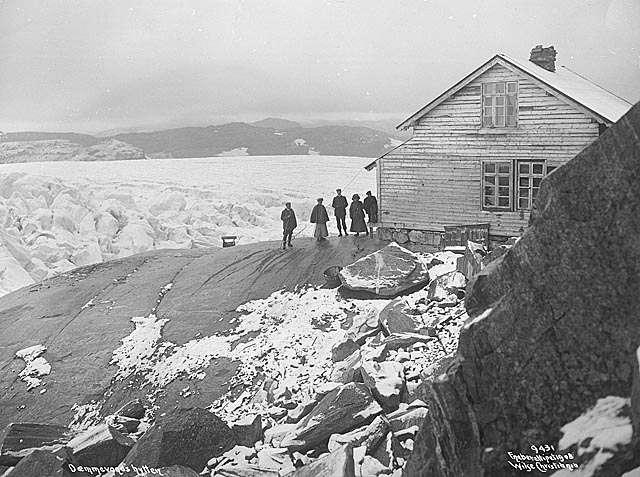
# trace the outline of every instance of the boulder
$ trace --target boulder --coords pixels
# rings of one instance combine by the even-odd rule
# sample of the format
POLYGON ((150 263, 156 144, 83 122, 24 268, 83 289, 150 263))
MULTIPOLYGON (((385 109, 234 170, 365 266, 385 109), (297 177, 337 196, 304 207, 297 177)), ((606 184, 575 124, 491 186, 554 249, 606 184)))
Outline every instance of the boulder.
POLYGON ((353 454, 353 448, 349 445, 345 445, 325 455, 290 474, 288 477, 345 477, 355 477, 355 472, 353 454))
POLYGON ((430 282, 428 288, 428 298, 431 300, 447 300, 452 294, 456 297, 464 294, 467 281, 466 276, 457 271, 453 271, 437 277, 430 282))
POLYGON ((362 346, 368 338, 375 336, 380 330, 380 321, 379 312, 372 308, 369 312, 356 315, 353 319, 352 325, 347 332, 347 335, 359 345, 362 346))
POLYGON ((34 449, 29 452, 17 465, 10 470, 2 477, 70 477, 74 476, 79 477, 85 477, 91 474, 78 469, 77 467, 70 463, 64 452, 39 449, 34 449))
POLYGON ((428 415, 428 409, 425 407, 411 407, 407 406, 407 407, 399 409, 387 416, 391 430, 395 433, 411 428, 415 426, 416 430, 421 427, 428 415))
POLYGON ((116 410, 116 415, 140 420, 144 418, 147 410, 143 403, 139 398, 134 400, 130 401, 123 406, 117 411, 116 410))
POLYGON ((74 461, 83 466, 95 466, 104 467, 117 466, 127 455, 134 443, 134 441, 112 428, 106 423, 101 423, 82 432, 69 441, 66 445, 72 455, 74 461))
POLYGON ((263 434, 262 419, 261 415, 258 414, 254 415, 247 415, 236 421, 232 424, 231 429, 235 435, 237 444, 243 446, 251 447, 258 441, 263 440, 263 434))
POLYGON ((366 454, 359 466, 356 470, 356 475, 359 477, 376 477, 386 475, 391 475, 392 471, 375 458, 366 454))
POLYGON ((32 423, 12 423, 5 428, 0 435, 0 465, 12 466, 16 464, 33 449, 37 449, 54 451, 63 448, 68 443, 72 436, 72 432, 67 428, 62 426, 32 423))
POLYGON ((348 338, 343 341, 336 343, 333 347, 331 353, 331 358, 334 363, 345 359, 357 350, 359 349, 359 345, 355 341, 350 338, 348 338))
POLYGON ((286 448, 273 448, 267 447, 258 451, 258 465, 261 469, 272 470, 276 470, 285 475, 294 470, 293 463, 286 448))
POLYGON ((409 236, 406 231, 402 230, 397 230, 393 232, 392 237, 394 241, 400 244, 403 244, 408 242, 409 240, 409 236))
POLYGON ((293 450, 308 449, 329 438, 332 434, 345 432, 367 423, 383 411, 365 385, 358 383, 348 383, 329 393, 320 401, 313 411, 300 421, 294 430, 285 436, 281 443, 282 446, 293 450))
POLYGON ((366 453, 370 454, 375 451, 382 440, 387 434, 389 430, 389 420, 383 415, 378 415, 369 425, 356 429, 345 434, 334 434, 330 436, 328 444, 329 451, 333 451, 345 444, 349 444, 354 447, 359 447, 364 446, 366 453))
POLYGON ((364 296, 389 298, 414 291, 425 286, 429 281, 429 274, 425 264, 421 261, 419 256, 395 243, 391 243, 382 249, 372 253, 343 268, 339 274, 343 288, 351 292, 358 292, 364 296))
POLYGON ((149 428, 133 447, 124 460, 125 464, 138 465, 146 465, 150 467, 163 467, 173 465, 184 465, 200 473, 210 458, 216 457, 235 446, 236 442, 234 434, 222 420, 213 414, 203 409, 195 408, 181 408, 169 414, 164 418, 149 428))
POLYGON ((409 314, 410 308, 404 298, 400 297, 391 301, 380 313, 380 322, 387 334, 408 332, 417 333, 421 329, 425 327, 420 314, 409 314))
POLYGON ((362 364, 361 372, 364 384, 369 388, 378 402, 382 405, 385 410, 394 410, 398 408, 404 387, 404 366, 400 363, 393 361, 384 361, 379 363, 374 361, 367 361, 362 364))
POLYGON ((295 408, 288 411, 286 423, 297 423, 314 408, 318 401, 311 399, 309 399, 298 404, 295 408))
POLYGON ((405 475, 463 476, 482 475, 507 475, 512 471, 504 457, 509 449, 529 449, 531 444, 556 443, 561 436, 560 427, 579 416, 599 399, 608 396, 628 396, 631 388, 636 349, 640 340, 638 328, 640 253, 637 238, 640 234, 640 189, 637 184, 640 171, 640 105, 636 105, 620 120, 574 158, 544 179, 531 214, 529 228, 513 247, 482 270, 467 288, 466 307, 470 316, 460 334, 457 359, 446 372, 427 386, 425 398, 431 412, 415 441, 414 450, 405 470, 405 475))
POLYGON ((360 370, 362 363, 362 352, 358 349, 344 360, 337 363, 333 366, 329 379, 333 382, 343 383, 345 384, 351 382, 362 382, 362 378, 360 370))

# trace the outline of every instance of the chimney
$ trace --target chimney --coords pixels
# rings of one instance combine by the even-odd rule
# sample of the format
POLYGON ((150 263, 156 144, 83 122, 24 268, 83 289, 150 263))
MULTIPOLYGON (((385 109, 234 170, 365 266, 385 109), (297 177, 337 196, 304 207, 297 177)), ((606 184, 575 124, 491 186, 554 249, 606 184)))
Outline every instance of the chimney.
POLYGON ((537 45, 531 50, 530 57, 530 61, 547 70, 553 72, 555 71, 555 61, 557 53, 553 46, 550 46, 546 48, 543 48, 542 45, 537 45))

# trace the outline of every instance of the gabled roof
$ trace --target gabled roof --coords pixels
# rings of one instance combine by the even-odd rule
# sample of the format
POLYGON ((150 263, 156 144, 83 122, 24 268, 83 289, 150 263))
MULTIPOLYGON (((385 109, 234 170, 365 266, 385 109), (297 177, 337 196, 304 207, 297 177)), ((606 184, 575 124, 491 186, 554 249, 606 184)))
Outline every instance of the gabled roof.
POLYGON ((560 97, 571 103, 577 108, 598 120, 608 125, 615 122, 631 108, 632 104, 601 87, 582 76, 563 66, 552 72, 545 69, 530 61, 521 62, 501 53, 496 55, 461 80, 397 126, 398 129, 405 129, 412 126, 426 114, 496 64, 500 64, 510 69, 514 69, 527 76, 544 89, 555 95, 560 97))

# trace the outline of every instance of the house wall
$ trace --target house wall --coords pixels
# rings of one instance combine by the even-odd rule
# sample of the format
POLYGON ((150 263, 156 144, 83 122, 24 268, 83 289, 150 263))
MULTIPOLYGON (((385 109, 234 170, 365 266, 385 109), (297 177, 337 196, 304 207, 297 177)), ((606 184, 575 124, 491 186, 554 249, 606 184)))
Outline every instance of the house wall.
POLYGON ((380 178, 378 192, 381 205, 380 226, 387 229, 418 230, 442 232, 445 225, 457 225, 489 223, 491 235, 504 236, 519 235, 528 223, 529 211, 491 212, 481 210, 481 160, 486 159, 523 159, 546 160, 547 164, 557 166, 565 163, 598 137, 599 124, 582 112, 547 92, 531 80, 501 65, 495 65, 431 111, 415 125, 412 139, 378 161, 380 178), (481 85, 484 81, 519 81, 518 102, 518 128, 481 129, 481 85))

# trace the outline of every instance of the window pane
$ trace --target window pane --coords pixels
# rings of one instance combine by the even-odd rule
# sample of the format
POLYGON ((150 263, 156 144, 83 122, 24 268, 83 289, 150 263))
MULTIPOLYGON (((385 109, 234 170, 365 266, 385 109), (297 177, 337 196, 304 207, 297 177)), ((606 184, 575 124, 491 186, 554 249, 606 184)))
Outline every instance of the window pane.
POLYGON ((503 106, 505 103, 505 98, 502 96, 497 96, 493 99, 495 99, 495 105, 498 106, 503 106))
POLYGON ((495 90, 497 94, 504 94, 505 92, 505 83, 501 83, 495 83, 495 90))
POLYGON ((491 116, 489 115, 485 115, 483 118, 483 126, 486 127, 492 127, 493 125, 493 121, 491 116))
POLYGON ((510 164, 506 163, 499 163, 498 166, 498 172, 502 174, 503 173, 510 173, 510 164))
POLYGON ((484 189, 484 194, 487 195, 494 195, 495 193, 495 187, 491 186, 485 186, 484 189))
POLYGON ((509 197, 499 197, 498 201, 498 205, 501 207, 508 207, 509 205, 509 197))
POLYGON ((495 181, 496 177, 494 176, 487 175, 486 177, 485 175, 485 184, 490 185, 495 185, 495 181))
POLYGON ((491 107, 493 103, 493 97, 491 96, 485 96, 483 102, 484 100, 484 106, 487 107, 491 107))
POLYGON ((529 187, 529 177, 520 177, 519 180, 519 186, 522 187, 529 187))
POLYGON ((536 174, 542 174, 543 172, 543 166, 545 166, 541 163, 535 163, 532 165, 533 169, 533 173, 536 174))
POLYGON ((519 189, 519 196, 522 197, 528 197, 529 193, 529 189, 527 188, 523 188, 519 189))
POLYGON ((528 209, 529 207, 529 203, 528 199, 524 198, 520 198, 519 201, 519 208, 524 209, 528 209))
POLYGON ((494 198, 492 195, 490 196, 485 196, 484 203, 485 206, 493 206, 495 205, 494 198))
POLYGON ((519 166, 519 173, 522 174, 529 174, 529 169, 530 171, 529 165, 530 167, 529 163, 520 163, 519 166))
POLYGON ((539 189, 537 188, 533 188, 532 191, 532 196, 535 200, 536 195, 537 196, 539 189))
POLYGON ((484 171, 487 173, 495 173, 495 163, 487 162, 485 163, 484 164, 484 171))
POLYGON ((506 103, 508 106, 515 107, 516 103, 516 97, 513 95, 510 95, 506 96, 506 103))
POLYGON ((510 188, 508 187, 499 187, 498 190, 499 196, 507 196, 507 198, 510 194, 510 188))
POLYGON ((509 93, 513 93, 517 91, 517 87, 518 83, 516 82, 508 82, 507 85, 507 92, 509 93))
POLYGON ((509 186, 510 182, 509 177, 503 176, 499 176, 498 181, 498 185, 503 186, 509 186))
POLYGON ((508 110, 507 112, 506 121, 506 125, 509 126, 515 126, 516 124, 516 120, 515 111, 509 112, 508 110))
POLYGON ((533 178, 533 187, 539 187, 541 183, 542 178, 533 178))
POLYGON ((487 94, 494 94, 495 92, 495 84, 493 83, 485 83, 484 86, 486 95, 487 94))
POLYGON ((505 126, 505 119, 503 115, 496 115, 495 122, 495 126, 501 127, 505 126))

